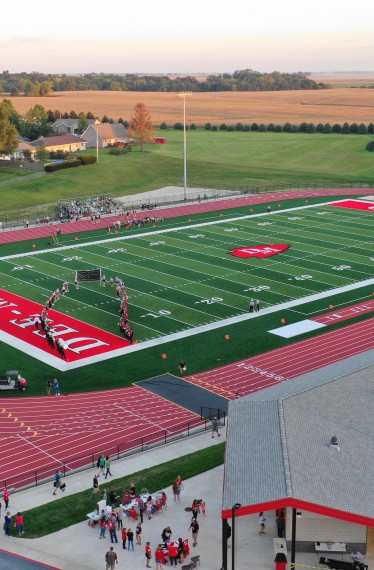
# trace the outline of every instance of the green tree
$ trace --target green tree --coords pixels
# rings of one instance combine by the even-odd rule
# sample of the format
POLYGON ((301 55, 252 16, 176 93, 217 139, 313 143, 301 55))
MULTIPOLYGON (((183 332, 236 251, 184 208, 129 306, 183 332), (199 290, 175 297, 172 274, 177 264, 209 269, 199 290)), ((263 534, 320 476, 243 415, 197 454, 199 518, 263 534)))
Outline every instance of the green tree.
POLYGON ((349 134, 350 132, 350 128, 348 123, 346 122, 345 122, 342 127, 342 134, 349 134))
POLYGON ((369 134, 373 134, 374 132, 374 126, 372 122, 370 123, 369 124, 367 129, 367 133, 369 134))
POLYGON ((340 124, 334 124, 332 128, 332 133, 340 133, 342 132, 342 128, 340 124))
POLYGON ((162 122, 160 125, 160 129, 165 130, 169 129, 168 128, 167 124, 166 122, 162 122))
POLYGON ((151 141, 155 134, 150 113, 148 111, 144 103, 139 103, 135 104, 134 110, 134 114, 131 118, 130 122, 130 126, 128 130, 128 135, 133 138, 139 143, 141 148, 141 152, 144 152, 144 144, 151 141))
POLYGON ((48 113, 42 105, 37 104, 27 111, 25 118, 21 121, 20 128, 20 132, 22 136, 30 140, 35 140, 41 136, 48 136, 52 131, 51 127, 48 121, 48 113))
POLYGON ((367 128, 365 124, 363 123, 361 123, 358 127, 357 134, 367 134, 367 128))
POLYGON ((352 123, 349 128, 351 134, 357 134, 358 127, 357 123, 352 123))
POLYGON ((89 124, 86 116, 83 112, 79 114, 78 126, 77 129, 78 133, 81 134, 85 131, 89 124))
POLYGON ((366 146, 366 150, 371 151, 369 152, 374 152, 374 140, 373 140, 369 142, 368 142, 366 146))
POLYGON ((18 133, 16 128, 12 123, 9 109, 9 105, 4 101, 0 105, 0 154, 8 154, 14 151, 18 146, 18 133))

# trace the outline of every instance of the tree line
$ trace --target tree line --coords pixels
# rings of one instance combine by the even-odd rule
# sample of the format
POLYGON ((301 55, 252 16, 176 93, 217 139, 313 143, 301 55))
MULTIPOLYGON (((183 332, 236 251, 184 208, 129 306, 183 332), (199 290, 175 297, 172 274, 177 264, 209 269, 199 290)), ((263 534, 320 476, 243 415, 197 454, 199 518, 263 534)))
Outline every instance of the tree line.
POLYGON ((178 76, 174 78, 166 75, 153 75, 92 73, 78 75, 31 73, 10 73, 4 70, 0 75, 0 91, 15 96, 22 94, 26 96, 46 96, 52 92, 97 90, 102 91, 134 91, 157 92, 178 92, 182 91, 205 92, 236 91, 269 91, 292 90, 311 90, 327 88, 324 83, 318 83, 309 78, 307 73, 302 72, 292 73, 283 73, 276 71, 269 73, 262 73, 248 69, 236 71, 232 73, 212 74, 203 79, 190 76, 178 76))
MULTIPOLYGON (((218 126, 208 121, 202 128, 208 131, 219 131, 268 132, 281 132, 296 133, 300 132, 309 133, 330 133, 353 134, 374 134, 374 126, 372 122, 367 125, 363 123, 358 124, 345 122, 344 124, 340 124, 320 123, 316 124, 309 122, 303 122, 299 124, 294 124, 287 122, 282 125, 271 123, 267 124, 254 122, 250 124, 244 124, 240 122, 233 124, 222 123, 218 126)), ((183 124, 179 122, 175 123, 172 127, 169 127, 166 122, 162 122, 159 127, 162 131, 171 128, 178 130, 183 130, 183 124)), ((186 126, 186 130, 194 130, 198 128, 194 122, 186 126)))

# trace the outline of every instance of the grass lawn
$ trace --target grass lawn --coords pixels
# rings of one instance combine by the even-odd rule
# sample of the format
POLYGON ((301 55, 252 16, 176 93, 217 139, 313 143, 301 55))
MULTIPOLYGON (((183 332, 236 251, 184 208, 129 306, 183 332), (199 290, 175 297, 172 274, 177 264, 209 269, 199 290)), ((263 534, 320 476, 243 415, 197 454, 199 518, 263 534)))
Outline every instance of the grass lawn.
MULTIPOLYGON (((223 189, 264 188, 281 184, 295 187, 299 184, 358 182, 374 183, 374 165, 371 154, 365 150, 367 142, 373 138, 369 135, 339 135, 242 132, 212 132, 199 129, 187 132, 188 156, 188 183, 190 187, 213 188, 223 189)), ((183 186, 183 133, 172 129, 158 132, 167 138, 167 145, 147 145, 144 154, 137 147, 127 156, 110 156, 107 149, 100 151, 99 164, 57 172, 38 179, 21 181, 10 186, 0 186, 0 214, 18 210, 24 213, 39 206, 55 204, 60 199, 97 195, 103 193, 110 193, 116 196, 128 195, 171 185, 183 186)), ((91 149, 86 153, 95 154, 95 149, 91 149)))
MULTIPOLYGON (((221 443, 194 453, 179 457, 177 461, 178 466, 176 472, 176 461, 174 460, 128 475, 124 478, 110 480, 110 488, 115 490, 121 497, 125 489, 129 489, 130 481, 134 482, 137 489, 147 488, 151 494, 171 486, 178 472, 183 473, 184 480, 200 474, 219 466, 224 462, 225 443, 221 443)), ((27 533, 27 538, 36 538, 47 535, 86 520, 87 513, 93 511, 97 504, 97 497, 90 498, 92 489, 90 488, 83 492, 68 496, 45 505, 23 512, 27 533)))

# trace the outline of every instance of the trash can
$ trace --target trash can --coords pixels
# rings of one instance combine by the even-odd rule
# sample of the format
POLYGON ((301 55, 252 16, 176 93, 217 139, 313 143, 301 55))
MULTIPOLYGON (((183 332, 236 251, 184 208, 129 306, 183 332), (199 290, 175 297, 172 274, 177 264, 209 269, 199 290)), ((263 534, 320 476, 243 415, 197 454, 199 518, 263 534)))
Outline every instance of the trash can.
POLYGON ((274 562, 275 562, 275 569, 278 570, 286 570, 287 564, 287 558, 285 554, 281 552, 280 552, 276 554, 274 562))

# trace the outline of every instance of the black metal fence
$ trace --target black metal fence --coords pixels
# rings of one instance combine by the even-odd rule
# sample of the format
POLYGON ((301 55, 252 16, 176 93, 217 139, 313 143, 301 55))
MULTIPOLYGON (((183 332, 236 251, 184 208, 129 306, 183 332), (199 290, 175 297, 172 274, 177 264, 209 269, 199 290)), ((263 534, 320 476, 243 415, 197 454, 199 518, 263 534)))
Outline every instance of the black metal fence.
POLYGON ((110 456, 112 461, 118 460, 144 451, 159 446, 206 431, 210 428, 210 421, 197 417, 196 419, 186 423, 174 425, 166 430, 158 430, 144 436, 95 450, 89 453, 75 457, 67 457, 65 461, 55 461, 45 466, 0 480, 0 489, 6 487, 12 490, 12 493, 36 486, 53 480, 56 471, 58 468, 64 477, 86 470, 96 467, 97 461, 100 455, 110 456))

